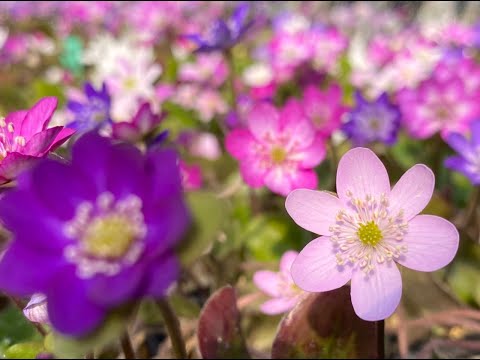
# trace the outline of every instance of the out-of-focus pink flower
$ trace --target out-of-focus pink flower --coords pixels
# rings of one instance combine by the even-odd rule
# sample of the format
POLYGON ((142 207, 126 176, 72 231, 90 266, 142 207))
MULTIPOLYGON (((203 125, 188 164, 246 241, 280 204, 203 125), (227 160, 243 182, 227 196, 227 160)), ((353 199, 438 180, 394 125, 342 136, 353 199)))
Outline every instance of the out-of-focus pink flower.
POLYGON ((31 109, 18 111, 8 114, 6 118, 0 118, 0 183, 6 183, 14 179, 25 169, 33 165, 36 160, 45 156, 65 142, 74 132, 74 130, 60 126, 56 126, 51 128, 47 128, 50 120, 57 106, 57 99, 53 97, 46 97, 37 102, 31 109))
POLYGON ((292 265, 298 253, 294 251, 287 251, 282 257, 280 261, 279 272, 275 272, 264 270, 257 271, 254 275, 253 280, 256 287, 272 298, 260 306, 260 310, 267 315, 277 315, 288 311, 292 309, 307 293, 299 288, 293 281, 290 271, 292 265))
POLYGON ((403 117, 404 122, 410 134, 417 138, 428 138, 439 131, 443 137, 452 132, 465 133, 468 129, 469 123, 480 115, 480 105, 478 101, 480 94, 480 67, 472 61, 467 59, 460 59, 450 62, 443 62, 439 64, 430 78, 422 82, 417 89, 405 89, 397 94, 397 98, 403 117))
POLYGON ((285 196, 292 190, 298 188, 315 188, 317 184, 317 177, 313 168, 323 160, 325 155, 325 147, 323 138, 316 131, 304 113, 298 102, 290 101, 280 111, 268 103, 261 103, 252 107, 250 112, 246 116, 246 128, 239 128, 232 131, 226 138, 226 147, 230 154, 240 161, 240 170, 244 180, 250 186, 255 188, 265 186, 274 192, 285 196))
POLYGON ((204 122, 208 122, 212 120, 216 115, 222 115, 226 114, 228 110, 228 106, 224 99, 218 91, 213 89, 202 89, 194 101, 194 109, 198 112, 200 116, 200 120, 204 122))
POLYGON ((24 309, 23 312, 26 318, 32 322, 44 324, 49 324, 49 321, 47 307, 47 300, 45 295, 37 293, 32 296, 31 299, 24 309))
POLYGON ((181 174, 183 187, 187 190, 196 190, 201 188, 203 183, 203 179, 201 167, 197 165, 193 164, 190 165, 183 161, 180 161, 179 165, 181 174))
POLYGON ((348 45, 348 39, 337 30, 334 27, 329 29, 322 29, 320 30, 314 29, 309 32, 309 44, 312 50, 312 64, 314 69, 318 71, 329 72, 334 71, 340 57, 346 49, 348 45))
POLYGON ((459 233, 453 224, 441 217, 429 215, 418 215, 428 204, 433 194, 435 178, 433 172, 423 164, 415 165, 404 174, 392 189, 386 169, 380 160, 371 150, 364 148, 355 148, 346 153, 339 162, 336 187, 338 197, 327 192, 298 189, 289 194, 285 205, 289 214, 298 225, 321 236, 308 244, 296 258, 291 268, 292 278, 298 286, 306 291, 317 292, 330 291, 341 287, 351 280, 351 296, 354 309, 359 317, 370 322, 387 318, 394 312, 400 301, 402 292, 402 279, 396 263, 417 271, 429 272, 438 270, 452 261, 458 249, 459 233))
POLYGON ((347 110, 347 107, 342 104, 342 91, 339 85, 334 84, 322 91, 318 89, 318 87, 311 85, 305 89, 301 103, 306 115, 320 134, 326 137, 330 136, 333 132, 339 128, 341 124, 342 117, 347 110))
POLYGON ((214 87, 218 87, 223 84, 228 74, 227 64, 220 53, 204 53, 202 54, 198 54, 195 62, 191 63, 185 63, 180 66, 178 77, 180 81, 187 82, 194 82, 209 85, 214 87))

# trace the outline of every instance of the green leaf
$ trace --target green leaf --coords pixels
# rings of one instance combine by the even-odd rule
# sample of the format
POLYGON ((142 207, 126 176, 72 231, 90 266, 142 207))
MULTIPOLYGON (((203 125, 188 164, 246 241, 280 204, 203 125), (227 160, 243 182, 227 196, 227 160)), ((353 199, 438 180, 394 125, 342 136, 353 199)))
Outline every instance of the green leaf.
POLYGON ((162 106, 162 110, 167 111, 167 116, 162 122, 162 129, 167 129, 169 133, 172 138, 176 138, 182 131, 190 129, 194 129, 198 127, 199 121, 194 111, 186 109, 177 104, 166 101, 162 106))
POLYGON ((4 339, 8 341, 10 345, 12 344, 38 339, 40 339, 40 335, 36 331, 33 325, 26 319, 21 311, 17 308, 13 306, 9 306, 4 310, 0 313, 0 339, 4 339))
POLYGON ((26 343, 21 343, 11 346, 6 350, 4 354, 5 358, 10 359, 35 359, 37 355, 41 352, 45 350, 43 346, 42 342, 24 342, 26 343))
POLYGON ((225 201, 218 198, 212 193, 205 191, 188 192, 186 196, 191 213, 193 223, 185 240, 179 248, 178 251, 181 263, 185 266, 189 265, 205 252, 210 246, 221 229, 223 220, 227 217, 227 209, 225 201))

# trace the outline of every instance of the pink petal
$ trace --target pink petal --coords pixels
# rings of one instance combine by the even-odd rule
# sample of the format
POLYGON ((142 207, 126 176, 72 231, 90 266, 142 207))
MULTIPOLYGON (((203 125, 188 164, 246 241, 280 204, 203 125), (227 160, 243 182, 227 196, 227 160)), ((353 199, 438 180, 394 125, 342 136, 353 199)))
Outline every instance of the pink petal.
POLYGON ((408 247, 407 253, 399 259, 397 261, 404 266, 419 271, 435 271, 445 266, 452 261, 458 249, 459 241, 459 234, 455 226, 450 222, 442 218, 431 215, 419 215, 412 219, 408 224, 408 231, 403 240, 400 244, 408 247))
POLYGON ((264 178, 266 174, 266 170, 260 165, 260 161, 257 159, 253 159, 249 160, 243 161, 240 164, 240 170, 242 177, 247 184, 251 187, 256 188, 264 186, 264 178))
POLYGON ((279 131, 279 116, 278 112, 272 104, 266 103, 260 103, 252 109, 250 113, 247 117, 247 124, 254 137, 259 140, 270 139, 276 138, 279 131))
POLYGON ((400 302, 402 291, 402 282, 400 273, 395 263, 390 262, 385 264, 377 266, 367 277, 363 271, 358 270, 353 273, 351 284, 351 297, 353 306, 356 313, 360 318, 369 321, 375 321, 382 320, 390 316, 395 310, 400 302))
POLYGON ((226 148, 229 153, 234 157, 240 160, 248 157, 253 154, 254 149, 256 142, 253 136, 248 130, 244 129, 236 129, 227 135, 226 140, 226 148))
POLYGON ((307 230, 320 235, 326 235, 330 234, 329 228, 335 224, 335 218, 337 214, 344 206, 339 199, 328 192, 303 189, 298 189, 291 192, 288 196, 285 203, 286 209, 289 214, 298 225, 307 230))
POLYGON ((399 211, 403 210, 406 222, 419 213, 426 207, 432 196, 434 189, 435 181, 435 177, 432 171, 426 166, 422 164, 417 164, 408 170, 400 179, 391 191, 389 200, 390 204, 389 210, 392 215, 396 215, 399 211))
POLYGON ((64 127, 58 134, 49 148, 48 151, 52 151, 59 147, 60 146, 70 138, 75 132, 75 130, 70 128, 64 127))
POLYGON ((57 126, 40 132, 32 136, 25 146, 22 151, 25 155, 39 156, 43 156, 49 149, 58 135, 62 131, 63 127, 61 126, 57 126))
POLYGON ((311 292, 320 292, 334 290, 346 284, 351 278, 353 269, 349 266, 339 266, 337 263, 333 244, 328 237, 323 236, 313 240, 302 250, 292 265, 291 272, 293 280, 301 289, 311 292))
POLYGON ((265 185, 272 191, 283 196, 287 196, 292 189, 292 185, 288 175, 281 167, 276 167, 272 169, 265 175, 264 180, 265 185))
POLYGON ((16 177, 23 171, 31 167, 40 158, 32 156, 21 154, 16 152, 12 152, 7 154, 7 155, 0 164, 0 178, 5 179, 12 180, 16 177))
POLYGON ((112 135, 114 138, 119 139, 125 141, 134 142, 140 139, 141 138, 141 134, 140 134, 138 129, 134 124, 127 122, 118 122, 120 123, 115 123, 112 127, 112 135))
POLYGON ((260 307, 261 312, 268 315, 275 315, 279 314, 284 313, 292 309, 298 302, 298 298, 291 298, 283 297, 269 300, 262 304, 260 307))
POLYGON ((316 174, 314 170, 310 169, 306 170, 299 169, 291 174, 290 175, 290 191, 285 194, 283 195, 287 196, 289 192, 296 189, 316 189, 318 184, 318 179, 316 174))
POLYGON ((364 200, 367 195, 378 197, 382 194, 389 195, 390 191, 390 184, 388 174, 385 167, 375 153, 369 149, 365 148, 354 148, 346 153, 340 160, 337 173, 337 181, 336 183, 338 196, 344 203, 348 203, 350 199, 346 194, 350 191, 354 198, 364 200))
POLYGON ((294 261, 298 255, 298 252, 294 251, 287 251, 282 255, 279 268, 281 272, 290 273, 291 267, 294 261))
POLYGON ((326 153, 325 141, 323 137, 317 136, 316 138, 310 146, 298 154, 298 156, 301 160, 301 166, 305 168, 312 168, 318 165, 324 160, 326 153))
POLYGON ((307 147, 315 140, 315 130, 305 115, 300 103, 296 100, 289 100, 282 110, 280 116, 280 123, 282 134, 288 134, 288 142, 285 146, 289 148, 291 147, 302 148, 307 147))
MULTIPOLYGON (((14 128, 14 132, 12 138, 20 135, 21 129, 22 124, 27 113, 27 110, 21 110, 19 111, 13 112, 7 115, 5 119, 5 123, 7 124, 12 123, 14 128)), ((26 140, 28 141, 27 137, 26 140)))
POLYGON ((26 139, 31 137, 35 134, 40 132, 46 128, 57 106, 58 100, 54 97, 46 97, 37 102, 28 112, 25 117, 22 123, 21 135, 25 137, 26 139))
POLYGON ((256 272, 253 277, 253 281, 257 288, 258 288, 265 293, 273 297, 278 297, 282 288, 283 282, 279 274, 275 272, 265 270, 261 270, 256 272))

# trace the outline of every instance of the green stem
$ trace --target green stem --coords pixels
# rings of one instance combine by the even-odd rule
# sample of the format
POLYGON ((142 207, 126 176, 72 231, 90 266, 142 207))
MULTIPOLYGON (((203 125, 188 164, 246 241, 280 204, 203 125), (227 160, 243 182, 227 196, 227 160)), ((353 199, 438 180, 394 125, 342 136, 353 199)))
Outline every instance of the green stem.
POLYGON ((165 323, 171 342, 174 353, 176 358, 181 359, 187 358, 187 354, 185 344, 182 335, 179 321, 172 308, 166 299, 157 300, 157 304, 159 308, 165 323))
POLYGON ((125 332, 121 339, 121 346, 126 360, 127 359, 136 359, 135 354, 128 332, 125 332))
POLYGON ((237 113, 238 115, 238 106, 237 102, 238 98, 237 93, 235 87, 235 67, 233 55, 231 49, 227 49, 225 53, 225 56, 227 60, 229 70, 228 83, 230 93, 230 97, 231 105, 236 115, 237 113))

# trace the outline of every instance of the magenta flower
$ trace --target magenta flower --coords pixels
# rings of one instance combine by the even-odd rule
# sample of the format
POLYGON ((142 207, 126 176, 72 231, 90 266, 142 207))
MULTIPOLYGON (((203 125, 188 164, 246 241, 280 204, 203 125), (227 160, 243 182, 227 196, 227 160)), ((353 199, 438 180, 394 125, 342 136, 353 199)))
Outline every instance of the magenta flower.
POLYGON ((60 126, 47 128, 49 122, 57 106, 57 99, 53 97, 46 97, 37 102, 31 109, 18 111, 8 114, 6 118, 0 118, 0 184, 4 184, 13 180, 24 170, 29 167, 36 161, 57 148, 67 140, 74 132, 74 130, 60 126))
POLYGON ((188 191, 191 190, 197 190, 202 187, 203 181, 202 170, 200 166, 193 164, 190 165, 183 161, 180 161, 179 164, 183 188, 188 191))
POLYGON ((292 276, 296 284, 305 291, 318 292, 328 291, 339 288, 351 280, 351 294, 353 306, 358 316, 364 320, 373 321, 384 319, 393 313, 400 301, 402 290, 402 280, 396 263, 418 271, 436 271, 451 262, 458 249, 459 233, 453 224, 442 218, 430 215, 418 215, 430 201, 434 188, 434 175, 428 167, 419 163, 407 171, 391 190, 386 168, 371 150, 364 148, 355 148, 346 153, 339 163, 337 175, 337 191, 338 197, 326 192, 301 189, 293 191, 286 200, 286 209, 295 222, 302 227, 321 236, 308 244, 299 254, 292 266, 292 276))
POLYGON ((342 105, 342 89, 336 84, 323 91, 319 90, 316 86, 310 85, 304 91, 302 103, 305 113, 319 133, 327 137, 331 135, 331 133, 340 127, 342 117, 348 108, 342 105))
POLYGON ((288 251, 282 255, 280 262, 280 272, 274 272, 265 270, 257 271, 254 275, 253 280, 256 286, 263 292, 272 298, 260 306, 260 310, 267 315, 277 315, 291 310, 302 298, 306 293, 296 286, 292 278, 290 271, 292 265, 298 253, 294 251, 288 251))
POLYGON ((232 156, 240 161, 240 171, 246 183, 252 187, 266 186, 274 192, 286 196, 292 190, 298 188, 307 188, 314 189, 317 185, 317 177, 313 169, 325 158, 325 147, 323 138, 319 136, 305 115, 298 102, 289 102, 280 112, 269 103, 261 103, 253 107, 247 115, 247 127, 243 129, 235 129, 226 137, 226 147, 232 156))

